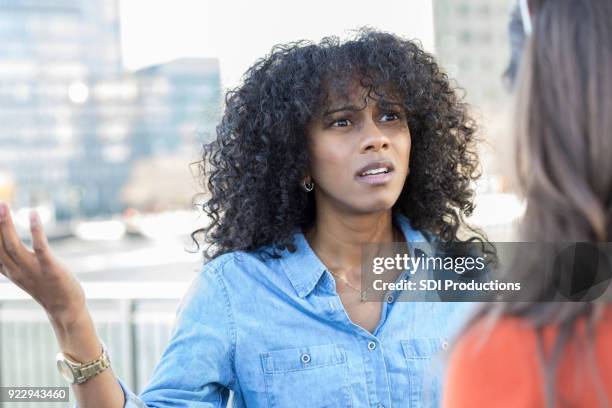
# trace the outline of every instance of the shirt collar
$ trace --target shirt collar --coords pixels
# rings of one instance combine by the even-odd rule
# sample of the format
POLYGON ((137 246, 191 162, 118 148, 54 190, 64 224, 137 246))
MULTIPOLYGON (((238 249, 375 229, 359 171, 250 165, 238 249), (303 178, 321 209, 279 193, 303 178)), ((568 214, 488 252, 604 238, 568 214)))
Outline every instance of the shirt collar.
MULTIPOLYGON (((299 231, 294 234, 294 242, 296 247, 296 251, 292 253, 285 249, 282 256, 281 261, 284 270, 296 291, 299 297, 303 298, 310 294, 327 268, 321 261, 312 249, 301 231, 299 231)), ((393 211, 393 218, 395 222, 401 229, 407 242, 411 243, 410 248, 411 256, 415 256, 414 252, 415 246, 427 256, 431 256, 433 249, 421 232, 412 228, 407 217, 397 211, 393 211)))

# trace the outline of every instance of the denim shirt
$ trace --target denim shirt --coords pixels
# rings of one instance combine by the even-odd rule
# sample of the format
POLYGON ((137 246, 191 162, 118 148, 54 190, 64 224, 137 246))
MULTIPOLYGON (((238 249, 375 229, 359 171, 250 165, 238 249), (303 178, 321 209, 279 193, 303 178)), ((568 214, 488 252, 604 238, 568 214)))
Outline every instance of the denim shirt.
MULTIPOLYGON (((254 253, 237 251, 224 254, 205 264, 180 302, 171 338, 145 389, 137 396, 118 378, 125 395, 127 408, 162 407, 225 407, 232 389, 232 407, 378 407, 427 407, 439 405, 442 370, 441 357, 453 334, 470 313, 474 303, 405 302, 388 299, 382 305, 380 320, 374 331, 370 332, 350 320, 337 293, 333 277, 313 251, 302 233, 298 231, 294 236, 297 251, 292 253, 285 249, 282 258, 263 260, 254 253)), ((394 211, 393 218, 408 242, 426 242, 424 234, 411 228, 406 217, 394 211)))

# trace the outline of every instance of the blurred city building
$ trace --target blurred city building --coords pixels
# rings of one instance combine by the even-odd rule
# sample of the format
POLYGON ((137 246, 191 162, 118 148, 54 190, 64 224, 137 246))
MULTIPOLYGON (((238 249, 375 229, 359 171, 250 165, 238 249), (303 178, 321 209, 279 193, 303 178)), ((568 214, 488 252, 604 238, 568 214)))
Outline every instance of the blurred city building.
POLYGON ((132 72, 124 71, 121 61, 118 0, 0 0, 0 124, 0 173, 4 174, 1 190, 11 192, 9 199, 15 207, 32 207, 46 202, 54 208, 59 219, 115 213, 126 207, 121 200, 121 191, 138 160, 165 155, 195 158, 202 141, 211 135, 219 109, 221 92, 218 60, 214 59, 182 59, 132 72))
POLYGON ((483 188, 485 192, 506 191, 508 182, 499 175, 507 173, 510 166, 508 151, 511 146, 512 131, 510 118, 513 97, 505 85, 504 74, 512 57, 508 30, 513 8, 517 2, 513 0, 433 0, 435 53, 438 60, 452 79, 456 80, 456 84, 465 91, 465 101, 470 104, 474 118, 486 142, 480 145, 482 166, 484 171, 483 188))
POLYGON ((134 159, 183 150, 185 154, 189 154, 201 144, 202 137, 208 138, 214 130, 220 109, 220 80, 218 59, 186 58, 145 68, 135 72, 133 76, 139 89, 138 111, 133 124, 131 145, 134 159))
POLYGON ((512 2, 508 0, 433 0, 435 44, 437 58, 450 74, 467 92, 467 101, 487 111, 497 109, 500 105, 508 104, 509 96, 503 85, 502 77, 510 59, 510 46, 508 34, 508 24, 510 20, 512 2))

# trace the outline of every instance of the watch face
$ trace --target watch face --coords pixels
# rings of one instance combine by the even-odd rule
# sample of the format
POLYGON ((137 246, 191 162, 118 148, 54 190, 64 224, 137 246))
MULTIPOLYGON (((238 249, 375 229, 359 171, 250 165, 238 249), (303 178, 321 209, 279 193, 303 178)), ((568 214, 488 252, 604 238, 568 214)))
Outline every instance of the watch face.
POLYGON ((57 365, 58 369, 63 377, 70 383, 74 383, 74 375, 71 369, 66 362, 61 360, 57 360, 57 365))

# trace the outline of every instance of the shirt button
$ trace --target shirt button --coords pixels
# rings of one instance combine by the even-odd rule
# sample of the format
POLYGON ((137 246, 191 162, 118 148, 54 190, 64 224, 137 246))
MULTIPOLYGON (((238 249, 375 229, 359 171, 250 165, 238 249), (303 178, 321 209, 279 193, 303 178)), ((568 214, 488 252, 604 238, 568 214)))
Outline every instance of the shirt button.
POLYGON ((303 353, 301 357, 301 361, 304 363, 306 363, 310 362, 310 358, 311 359, 309 354, 307 353, 303 353))
POLYGON ((441 346, 443 350, 447 350, 449 346, 448 342, 447 340, 443 340, 442 344, 441 345, 441 346))
POLYGON ((373 341, 369 341, 367 346, 370 351, 374 350, 376 347, 376 343, 373 341))
POLYGON ((393 294, 392 296, 391 294, 387 296, 386 300, 388 303, 392 303, 394 299, 393 294))

